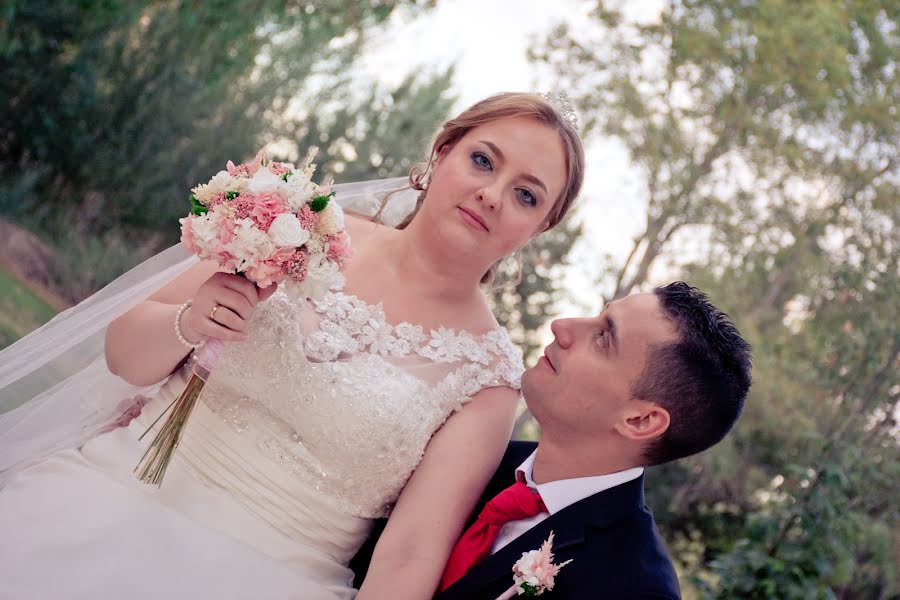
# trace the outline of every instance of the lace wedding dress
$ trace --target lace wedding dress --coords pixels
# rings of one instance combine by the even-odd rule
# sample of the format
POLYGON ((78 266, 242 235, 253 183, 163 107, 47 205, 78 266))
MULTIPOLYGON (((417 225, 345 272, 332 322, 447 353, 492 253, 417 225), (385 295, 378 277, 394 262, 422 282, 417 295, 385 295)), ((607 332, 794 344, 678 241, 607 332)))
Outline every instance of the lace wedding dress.
POLYGON ((160 490, 140 483, 131 474, 151 434, 140 443, 136 439, 185 386, 187 370, 174 374, 131 423, 103 434, 77 449, 60 451, 13 475, 0 493, 0 598, 218 598, 352 598, 355 594, 347 564, 367 536, 372 519, 387 515, 434 432, 478 390, 493 386, 518 386, 522 360, 502 329, 478 336, 442 328, 431 332, 407 323, 389 324, 382 308, 341 292, 331 292, 318 303, 293 301, 280 291, 258 308, 246 342, 228 344, 196 408, 160 490))

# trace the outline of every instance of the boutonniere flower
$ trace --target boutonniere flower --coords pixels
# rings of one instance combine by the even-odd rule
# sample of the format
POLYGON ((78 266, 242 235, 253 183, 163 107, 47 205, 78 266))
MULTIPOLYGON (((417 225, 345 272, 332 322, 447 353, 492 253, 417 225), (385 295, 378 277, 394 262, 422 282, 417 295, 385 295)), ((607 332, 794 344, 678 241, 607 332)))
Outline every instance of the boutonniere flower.
POLYGON ((540 549, 523 553, 521 558, 512 566, 514 584, 496 600, 508 600, 519 595, 530 597, 542 595, 546 591, 551 591, 555 584, 555 578, 561 569, 572 561, 571 559, 559 564, 553 564, 552 544, 554 535, 552 531, 547 540, 545 540, 540 549))

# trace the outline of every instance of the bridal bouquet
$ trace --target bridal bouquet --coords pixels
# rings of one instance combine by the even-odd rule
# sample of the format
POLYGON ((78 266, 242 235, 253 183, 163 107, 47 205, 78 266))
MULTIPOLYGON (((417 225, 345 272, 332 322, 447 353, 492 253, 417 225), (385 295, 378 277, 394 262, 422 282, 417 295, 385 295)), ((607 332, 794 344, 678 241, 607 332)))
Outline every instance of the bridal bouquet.
MULTIPOLYGON (((289 163, 264 162, 262 150, 250 163, 234 165, 231 161, 207 183, 194 188, 190 197, 191 214, 180 220, 182 245, 199 257, 216 261, 224 271, 242 275, 262 288, 283 281, 285 291, 292 296, 317 299, 330 289, 343 283, 342 269, 351 254, 350 239, 345 230, 343 211, 332 199, 334 193, 327 183, 321 186, 312 182, 316 149, 311 149, 300 169, 289 163)), ((222 341, 210 338, 194 357, 193 373, 184 392, 170 406, 172 411, 143 456, 135 471, 143 482, 159 485, 188 418, 222 348, 222 341)))

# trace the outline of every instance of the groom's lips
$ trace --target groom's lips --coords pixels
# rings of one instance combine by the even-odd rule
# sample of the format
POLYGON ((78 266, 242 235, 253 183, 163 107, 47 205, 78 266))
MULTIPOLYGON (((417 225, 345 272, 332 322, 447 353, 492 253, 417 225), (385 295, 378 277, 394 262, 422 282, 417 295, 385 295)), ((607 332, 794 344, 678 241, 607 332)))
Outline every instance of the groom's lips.
POLYGON ((545 353, 542 357, 548 364, 551 369, 552 369, 556 374, 557 370, 555 366, 547 354, 545 353))

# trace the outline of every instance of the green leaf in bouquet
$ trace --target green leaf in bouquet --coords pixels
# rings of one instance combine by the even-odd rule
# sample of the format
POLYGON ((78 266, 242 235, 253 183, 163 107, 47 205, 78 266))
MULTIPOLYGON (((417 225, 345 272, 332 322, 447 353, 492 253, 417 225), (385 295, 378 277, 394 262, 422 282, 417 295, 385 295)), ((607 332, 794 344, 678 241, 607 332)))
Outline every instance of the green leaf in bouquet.
POLYGON ((193 193, 189 199, 191 207, 191 214, 198 216, 208 213, 208 208, 199 201, 193 193))
POLYGON ((322 195, 314 197, 310 202, 310 209, 314 212, 320 212, 326 208, 331 197, 336 193, 333 191, 326 195, 322 195))
POLYGON ((225 195, 227 200, 232 200, 238 196, 239 192, 232 191, 228 191, 225 195))
POLYGON ((289 172, 283 173, 281 177, 283 181, 287 182, 289 178, 293 173, 292 171, 287 171, 289 172))

